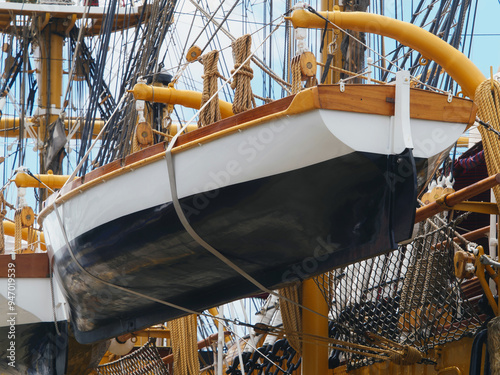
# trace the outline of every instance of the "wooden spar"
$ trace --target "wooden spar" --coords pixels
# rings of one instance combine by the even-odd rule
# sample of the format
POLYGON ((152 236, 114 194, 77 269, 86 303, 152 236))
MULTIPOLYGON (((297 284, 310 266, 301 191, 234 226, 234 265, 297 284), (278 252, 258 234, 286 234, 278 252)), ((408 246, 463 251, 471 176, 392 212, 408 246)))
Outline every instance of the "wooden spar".
POLYGON ((499 213, 498 207, 496 203, 490 202, 482 202, 464 201, 464 202, 456 204, 454 207, 455 210, 463 211, 467 211, 485 214, 494 215, 498 215, 499 213))
MULTIPOLYGON (((205 339, 200 341, 199 340, 197 344, 198 346, 198 350, 199 350, 211 345, 212 343, 217 342, 218 338, 218 333, 214 333, 205 339)), ((162 358, 162 360, 164 364, 168 364, 173 363, 174 357, 173 353, 162 358)), ((229 336, 231 333, 225 330, 224 335, 225 337, 229 336)))
MULTIPOLYGON (((167 104, 179 104, 189 108, 198 109, 201 107, 202 93, 200 92, 185 90, 178 90, 172 87, 165 88, 148 85, 141 83, 137 83, 133 89, 127 92, 133 93, 135 100, 142 100, 167 104)), ((219 104, 221 115, 223 119, 234 115, 232 108, 232 104, 219 99, 219 104)))
POLYGON ((21 172, 16 174, 14 181, 17 187, 29 187, 40 188, 61 189, 69 178, 69 176, 65 175, 43 174, 37 174, 33 177, 23 172, 21 172))
POLYGON ((14 261, 9 253, 9 255, 0 255, 0 278, 8 278, 8 263, 14 263, 16 272, 15 273, 16 278, 48 278, 50 274, 49 269, 49 259, 47 253, 36 253, 32 254, 16 254, 14 261))
MULTIPOLYGON (((485 226, 485 227, 474 230, 464 234, 462 237, 469 241, 474 241, 481 238, 482 236, 487 237, 487 233, 489 232, 490 228, 490 226, 485 226)), ((459 242, 462 240, 458 237, 455 237, 454 240, 455 242, 459 242)))
MULTIPOLYGON (((12 15, 37 16, 52 18, 68 19, 66 26, 63 30, 64 34, 68 32, 68 28, 72 26, 77 19, 83 19, 92 20, 92 22, 87 22, 86 29, 94 35, 98 35, 106 15, 106 7, 92 6, 87 8, 83 5, 81 6, 53 4, 39 4, 24 2, 19 3, 11 2, 0 2, 0 30, 6 30, 12 27, 12 15)), ((142 12, 142 8, 146 5, 145 16, 148 17, 150 13, 151 7, 149 4, 129 9, 122 7, 116 10, 115 20, 113 26, 113 30, 116 31, 134 27, 138 24, 139 17, 142 12)))
MULTIPOLYGON (((20 117, 2 117, 0 120, 0 137, 19 137, 20 121, 20 117)), ((102 128, 104 124, 104 120, 96 120, 94 124, 93 137, 94 139, 102 128)), ((70 119, 64 119, 64 125, 65 129, 69 129, 73 128, 78 121, 75 117, 70 119)), ((34 124, 37 128, 39 120, 32 117, 27 117, 24 122, 26 127, 26 123, 34 124)), ((82 120, 78 126, 77 133, 71 138, 76 138, 83 129, 84 123, 82 120)), ((32 133, 26 132, 23 135, 24 138, 28 137, 32 137, 32 133)), ((68 130, 66 130, 66 135, 68 135, 68 130)))
MULTIPOLYGON (((453 240, 456 243, 461 243, 463 238, 468 241, 474 241, 483 237, 487 237, 487 235, 490 229, 490 226, 486 226, 481 228, 468 232, 464 234, 459 237, 454 237, 453 240)), ((443 246, 447 246, 446 245, 449 241, 444 241, 440 243, 437 243, 435 247, 432 248, 434 249, 440 249, 442 245, 443 246)))
POLYGON ((500 174, 496 174, 471 185, 454 193, 448 194, 440 198, 436 201, 430 204, 416 210, 415 223, 420 222, 442 211, 452 209, 457 204, 473 197, 499 184, 500 184, 500 174))
POLYGON ((133 337, 156 338, 167 339, 171 339, 171 333, 170 329, 164 328, 159 328, 152 327, 131 333, 127 333, 116 337, 115 338, 118 343, 125 343, 129 339, 133 337))

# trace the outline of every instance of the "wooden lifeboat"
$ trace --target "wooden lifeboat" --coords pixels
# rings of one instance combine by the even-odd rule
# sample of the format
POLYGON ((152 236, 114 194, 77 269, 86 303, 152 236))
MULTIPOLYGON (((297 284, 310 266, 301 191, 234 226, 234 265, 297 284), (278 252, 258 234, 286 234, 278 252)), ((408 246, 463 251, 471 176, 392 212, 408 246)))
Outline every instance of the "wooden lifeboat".
POLYGON ((69 184, 47 201, 41 215, 47 244, 71 311, 71 320, 77 341, 87 343, 111 337, 217 305, 267 289, 273 288, 397 248, 397 243, 409 238, 413 227, 418 185, 424 185, 437 162, 475 117, 475 108, 471 100, 410 88, 408 75, 399 74, 395 85, 328 85, 309 88, 298 94, 228 118, 180 136, 173 145, 158 144, 93 171, 69 184))

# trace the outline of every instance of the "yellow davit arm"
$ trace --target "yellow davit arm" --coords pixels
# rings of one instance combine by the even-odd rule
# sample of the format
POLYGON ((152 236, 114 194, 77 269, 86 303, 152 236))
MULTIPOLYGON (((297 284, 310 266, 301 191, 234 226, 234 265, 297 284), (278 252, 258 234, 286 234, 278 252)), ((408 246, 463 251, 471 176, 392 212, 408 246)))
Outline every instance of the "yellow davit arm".
MULTIPOLYGON (((376 14, 360 12, 317 12, 340 28, 377 34, 395 39, 405 45, 418 51, 426 58, 436 62, 459 84, 466 95, 473 99, 477 86, 486 79, 480 70, 462 53, 438 37, 415 25, 376 14)), ((295 28, 325 28, 325 20, 308 11, 302 10, 295 10, 290 17, 285 17, 290 20, 295 28)), ((333 24, 329 24, 328 28, 333 28, 333 24)))
MULTIPOLYGON (((3 220, 4 231, 5 235, 12 236, 10 237, 15 237, 15 223, 7 220, 3 220)), ((40 241, 40 249, 42 250, 46 250, 46 248, 44 236, 43 232, 39 232, 38 230, 35 230, 35 238, 40 241)), ((23 228, 22 231, 22 239, 26 241, 28 241, 28 228, 23 228)))
MULTIPOLYGON (((129 91, 133 93, 135 99, 168 104, 179 104, 183 106, 195 109, 199 109, 201 105, 202 94, 200 92, 185 90, 177 90, 171 87, 165 88, 152 86, 139 83, 134 86, 133 90, 129 91)), ((233 115, 232 104, 221 100, 219 100, 219 105, 221 113, 221 117, 224 119, 233 115)))
POLYGON ((61 189, 69 177, 70 176, 64 175, 45 174, 41 174, 33 175, 37 178, 34 178, 23 172, 21 172, 16 175, 15 179, 15 183, 17 187, 27 187, 44 188, 48 187, 51 189, 61 189))

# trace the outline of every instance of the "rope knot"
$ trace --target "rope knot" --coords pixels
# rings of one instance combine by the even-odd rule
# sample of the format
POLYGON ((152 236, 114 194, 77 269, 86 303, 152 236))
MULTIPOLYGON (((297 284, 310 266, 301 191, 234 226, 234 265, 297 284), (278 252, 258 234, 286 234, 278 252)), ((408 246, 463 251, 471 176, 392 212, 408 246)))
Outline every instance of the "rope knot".
POLYGON ((423 357, 421 352, 417 349, 409 345, 405 345, 402 351, 393 353, 389 356, 391 361, 399 365, 411 365, 421 361, 423 357))

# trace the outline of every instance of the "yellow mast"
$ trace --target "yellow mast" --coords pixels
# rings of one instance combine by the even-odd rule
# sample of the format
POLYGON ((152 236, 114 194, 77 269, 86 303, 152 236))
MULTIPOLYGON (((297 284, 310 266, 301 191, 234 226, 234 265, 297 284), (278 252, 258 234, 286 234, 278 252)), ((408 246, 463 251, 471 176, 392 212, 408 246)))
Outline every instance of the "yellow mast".
MULTIPOLYGON (((61 107, 63 67, 63 50, 64 40, 74 26, 76 21, 85 19, 89 20, 85 29, 90 35, 99 35, 106 13, 104 8, 96 6, 80 6, 61 4, 43 4, 24 2, 20 3, 8 2, 0 2, 0 30, 6 31, 12 28, 18 16, 25 16, 30 17, 37 31, 37 39, 32 45, 39 55, 35 58, 37 64, 38 98, 39 114, 37 119, 32 119, 38 126, 38 137, 41 142, 45 142, 47 135, 47 127, 58 118, 61 107)), ((130 9, 120 8, 115 15, 115 22, 113 26, 113 32, 127 28, 135 27, 143 10, 141 6, 130 9)), ((0 136, 14 137, 19 135, 19 120, 1 118, 0 123, 0 136)), ((93 132, 99 132, 102 122, 96 121, 97 128, 93 132)), ((41 171, 45 172, 42 156, 41 158, 41 171)), ((150 7, 148 6, 145 13, 146 18, 149 14, 150 7)))
MULTIPOLYGON (((61 108, 63 61, 63 55, 62 51, 64 39, 64 35, 66 31, 63 24, 64 20, 59 18, 53 19, 47 23, 45 22, 47 15, 39 17, 40 36, 39 43, 40 62, 39 67, 39 83, 40 87, 38 104, 39 108, 39 127, 38 132, 39 140, 46 142, 48 136, 47 132, 48 126, 57 120, 59 116, 61 108)), ((40 153, 40 169, 41 173, 47 173, 47 168, 43 154, 44 153, 40 153)))
MULTIPOLYGON (((338 30, 329 30, 326 34, 323 50, 322 57, 322 63, 326 64, 328 54, 330 53, 329 48, 330 45, 333 41, 332 47, 336 49, 332 60, 330 65, 337 67, 342 67, 342 54, 340 48, 342 41, 343 37, 343 33, 338 30)), ((337 0, 322 0, 321 7, 324 11, 328 11, 334 9, 342 11, 344 10, 344 7, 339 4, 344 2, 337 0)), ((323 83, 328 84, 337 83, 340 79, 340 72, 329 69, 326 81, 323 83)))
MULTIPOLYGON (((303 282, 302 286, 303 306, 307 308, 302 310, 302 327, 304 335, 304 340, 302 346, 302 360, 301 371, 303 375, 312 374, 328 374, 328 346, 325 345, 326 339, 322 342, 310 338, 316 336, 329 338, 328 323, 327 317, 329 310, 328 306, 316 282, 312 279, 308 279, 303 282)), ((329 64, 338 67, 342 67, 342 54, 340 48, 342 42, 343 34, 338 30, 334 30, 326 33, 324 43, 322 57, 322 62, 326 65, 329 52, 334 52, 332 60, 329 64), (328 46, 333 42, 332 46, 337 50, 330 51, 328 46)), ((340 71, 332 71, 329 67, 325 65, 324 69, 328 69, 328 72, 325 84, 337 83, 340 79, 340 71)), ((321 5, 323 10, 336 9, 342 10, 345 8, 339 6, 339 0, 322 0, 321 5)))
POLYGON ((328 338, 329 334, 328 329, 328 306, 316 282, 312 279, 308 279, 303 282, 302 288, 302 303, 307 309, 302 309, 302 327, 304 334, 304 340, 302 346, 302 375, 317 374, 325 375, 328 371, 328 347, 326 344, 327 340, 317 340, 312 337, 317 336, 328 338))

